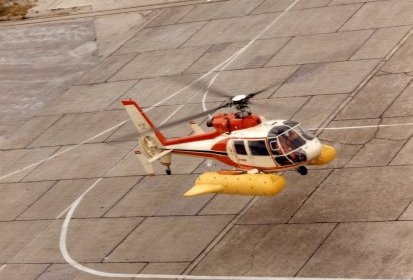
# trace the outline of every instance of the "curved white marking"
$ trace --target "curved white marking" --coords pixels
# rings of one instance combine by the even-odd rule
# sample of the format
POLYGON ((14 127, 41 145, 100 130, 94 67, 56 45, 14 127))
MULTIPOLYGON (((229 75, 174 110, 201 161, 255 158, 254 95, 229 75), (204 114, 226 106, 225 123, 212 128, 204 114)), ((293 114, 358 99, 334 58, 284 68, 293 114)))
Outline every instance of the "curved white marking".
MULTIPOLYGON (((193 278, 188 278, 184 276, 180 275, 164 275, 142 274, 113 273, 105 272, 89 268, 82 265, 75 261, 70 255, 67 249, 66 241, 67 239, 67 231, 72 217, 74 212, 81 201, 85 194, 98 184, 101 180, 97 180, 89 189, 72 204, 68 213, 64 221, 61 232, 59 243, 60 249, 65 261, 75 268, 81 271, 94 275, 104 277, 132 278, 146 278, 169 279, 179 278, 190 279, 214 279, 212 278, 204 278, 206 277, 199 278, 196 276, 193 278)), ((238 279, 237 277, 233 279, 238 279)))
MULTIPOLYGON (((62 254, 67 263, 79 270, 96 276, 118 278, 140 278, 163 279, 178 279, 201 280, 207 280, 211 279, 220 280, 305 280, 332 279, 330 278, 311 278, 289 277, 254 276, 216 276, 194 275, 178 275, 156 274, 139 274, 117 273, 111 273, 88 268, 77 262, 71 257, 68 251, 66 242, 68 230, 70 223, 70 221, 76 209, 86 194, 94 188, 103 178, 100 178, 92 184, 77 200, 72 203, 64 220, 59 240, 59 246, 62 254)), ((335 278, 335 280, 343 280, 347 278, 335 278)), ((359 279, 351 279, 354 280, 361 280, 359 279)))
POLYGON ((218 76, 221 72, 221 71, 217 73, 211 78, 211 79, 207 86, 207 88, 202 98, 202 107, 204 112, 208 110, 206 106, 206 100, 208 93, 209 89, 211 86, 215 81, 218 76))
POLYGON ((76 209, 86 194, 94 188, 103 178, 100 178, 92 184, 76 201, 72 203, 66 216, 64 220, 60 236, 59 242, 59 246, 62 254, 66 262, 75 268, 81 271, 94 275, 103 277, 132 278, 141 278, 164 279, 180 279, 203 280, 213 279, 218 280, 268 280, 307 279, 309 278, 270 277, 262 276, 211 276, 189 275, 178 275, 156 274, 139 274, 117 273, 113 273, 105 272, 93 269, 86 267, 79 263, 74 260, 70 255, 68 251, 66 242, 67 238, 67 234, 71 219, 76 209))

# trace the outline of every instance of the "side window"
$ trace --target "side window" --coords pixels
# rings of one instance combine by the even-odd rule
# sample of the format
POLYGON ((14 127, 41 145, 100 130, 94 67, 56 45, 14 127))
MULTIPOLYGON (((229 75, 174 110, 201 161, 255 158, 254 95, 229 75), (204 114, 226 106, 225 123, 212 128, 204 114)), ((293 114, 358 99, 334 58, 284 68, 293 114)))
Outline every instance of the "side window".
POLYGON ((259 141, 248 141, 249 148, 251 152, 252 155, 261 156, 268 156, 269 154, 267 148, 265 144, 265 141, 261 140, 259 141))
POLYGON ((275 140, 270 141, 270 146, 273 151, 280 149, 278 148, 278 144, 276 138, 275 140))
POLYGON ((269 143, 270 145, 270 147, 274 155, 278 156, 282 155, 282 153, 278 145, 278 143, 277 139, 273 138, 274 139, 271 139, 269 143))
POLYGON ((242 155, 247 155, 246 149, 245 148, 244 141, 234 141, 234 147, 237 154, 242 155))
POLYGON ((285 156, 277 156, 279 157, 275 157, 276 162, 280 165, 283 166, 287 165, 291 165, 293 163, 285 156))

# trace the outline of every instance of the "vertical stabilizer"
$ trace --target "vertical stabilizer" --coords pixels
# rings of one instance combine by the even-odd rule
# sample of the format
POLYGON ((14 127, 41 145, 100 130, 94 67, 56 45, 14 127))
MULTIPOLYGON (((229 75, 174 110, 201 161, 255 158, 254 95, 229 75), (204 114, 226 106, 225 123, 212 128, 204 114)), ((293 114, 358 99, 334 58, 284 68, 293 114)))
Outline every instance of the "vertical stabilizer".
POLYGON ((136 102, 131 99, 127 100, 123 100, 122 103, 132 122, 138 131, 139 145, 138 149, 135 153, 147 173, 154 176, 154 169, 152 163, 157 160, 162 164, 168 167, 171 163, 171 155, 169 154, 171 151, 164 148, 166 140, 162 133, 158 131, 152 122, 136 102))

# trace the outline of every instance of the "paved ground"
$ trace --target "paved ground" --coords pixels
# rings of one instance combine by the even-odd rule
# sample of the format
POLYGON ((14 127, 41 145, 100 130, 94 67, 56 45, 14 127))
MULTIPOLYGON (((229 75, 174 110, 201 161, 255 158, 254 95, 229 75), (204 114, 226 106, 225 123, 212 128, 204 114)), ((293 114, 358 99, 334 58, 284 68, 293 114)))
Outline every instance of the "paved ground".
MULTIPOLYGON (((325 130, 320 137, 338 149, 338 159, 327 168, 313 169, 306 178, 293 172, 287 172, 288 186, 277 197, 265 198, 211 195, 188 199, 181 197, 200 172, 209 168, 199 159, 176 158, 172 167, 175 176, 164 176, 161 167, 159 176, 147 177, 131 152, 136 144, 132 125, 128 124, 93 139, 88 143, 32 168, 2 179, 0 185, 0 279, 106 279, 81 272, 65 262, 59 247, 59 239, 65 214, 60 214, 98 179, 104 178, 80 201, 68 228, 67 248, 72 258, 87 267, 101 271, 121 273, 155 273, 207 275, 299 276, 312 277, 413 278, 413 156, 412 126, 404 126, 343 130, 325 130)), ((276 83, 257 103, 257 111, 269 118, 291 118, 301 121, 308 127, 326 125, 330 127, 362 126, 413 122, 413 35, 413 0, 302 0, 217 78, 216 86, 234 94, 248 92, 276 83)), ((32 105, 23 90, 18 92, 21 106, 9 111, 2 101, 0 113, 4 119, 0 144, 0 177, 73 146, 128 118, 118 104, 122 97, 135 97, 147 108, 181 87, 173 79, 189 82, 212 68, 245 44, 281 13, 292 0, 233 0, 202 4, 188 3, 155 11, 158 16, 145 22, 145 27, 64 92, 49 90, 46 106, 40 106, 25 117, 21 114, 32 105), (24 124, 14 125, 13 118, 24 120, 24 124)), ((159 123, 181 104, 189 102, 175 117, 201 111, 200 96, 187 101, 192 91, 186 91, 148 113, 159 123)), ((8 77, 2 52, 0 76, 1 100, 11 101, 16 94, 6 85, 14 76, 8 77)), ((183 125, 167 132, 171 137, 189 133, 188 127, 183 125)), ((2 39, 0 47, 15 58, 19 56, 2 39)), ((22 57, 23 61, 35 57, 34 49, 45 47, 25 45, 32 55, 22 57)), ((22 76, 37 74, 35 67, 22 76)), ((7 32, 13 38, 12 27, 3 27, 7 32)), ((49 22, 44 25, 53 28, 60 23, 49 22)), ((30 24, 14 28, 37 28, 30 24)))

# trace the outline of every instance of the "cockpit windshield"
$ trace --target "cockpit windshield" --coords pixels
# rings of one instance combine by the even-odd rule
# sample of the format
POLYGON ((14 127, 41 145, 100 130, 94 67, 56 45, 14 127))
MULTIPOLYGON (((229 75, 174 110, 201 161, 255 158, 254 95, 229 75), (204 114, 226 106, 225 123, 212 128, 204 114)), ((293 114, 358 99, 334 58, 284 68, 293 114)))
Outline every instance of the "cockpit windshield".
POLYGON ((314 139, 314 136, 301 128, 298 122, 290 121, 284 121, 282 125, 278 125, 272 128, 269 133, 268 138, 270 148, 273 155, 278 164, 283 165, 288 165, 301 162, 306 161, 306 156, 305 152, 300 148, 305 145, 307 140, 311 140, 314 139))
POLYGON ((278 137, 282 150, 286 153, 297 149, 304 145, 306 143, 304 139, 300 137, 300 136, 297 132, 292 129, 290 129, 278 137))

